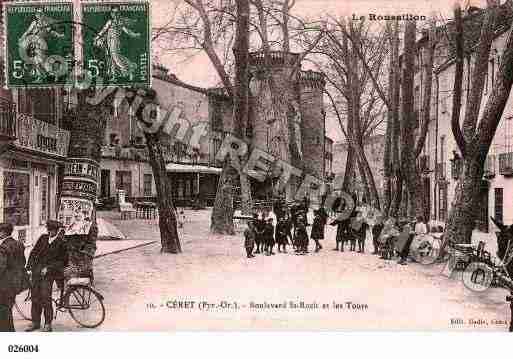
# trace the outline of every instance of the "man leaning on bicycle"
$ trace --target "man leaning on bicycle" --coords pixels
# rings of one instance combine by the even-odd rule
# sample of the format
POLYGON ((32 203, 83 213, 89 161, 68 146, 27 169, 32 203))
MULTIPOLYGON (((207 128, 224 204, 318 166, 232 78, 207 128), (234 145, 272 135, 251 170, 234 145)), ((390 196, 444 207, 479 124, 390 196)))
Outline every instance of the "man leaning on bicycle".
POLYGON ((25 331, 33 331, 41 328, 41 316, 44 312, 45 324, 42 331, 47 332, 52 332, 53 309, 52 300, 52 289, 54 280, 61 290, 61 294, 64 284, 64 269, 68 262, 68 256, 61 223, 53 220, 49 220, 46 225, 48 233, 41 235, 30 254, 27 265, 27 269, 32 277, 32 302, 31 313, 32 323, 25 331))

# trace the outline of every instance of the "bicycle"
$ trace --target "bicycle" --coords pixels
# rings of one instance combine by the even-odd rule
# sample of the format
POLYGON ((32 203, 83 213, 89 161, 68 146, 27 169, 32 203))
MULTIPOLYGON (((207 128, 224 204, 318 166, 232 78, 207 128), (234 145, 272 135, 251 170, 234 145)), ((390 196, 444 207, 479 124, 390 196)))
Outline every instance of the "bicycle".
MULTIPOLYGON (((105 319, 105 307, 103 303, 104 297, 92 287, 91 279, 88 277, 70 278, 64 287, 56 290, 52 290, 52 300, 55 306, 54 317, 56 320, 58 312, 68 312, 74 321, 81 326, 87 328, 95 328, 101 325, 105 319)), ((23 319, 31 321, 31 288, 19 294, 16 298, 14 307, 23 319)))

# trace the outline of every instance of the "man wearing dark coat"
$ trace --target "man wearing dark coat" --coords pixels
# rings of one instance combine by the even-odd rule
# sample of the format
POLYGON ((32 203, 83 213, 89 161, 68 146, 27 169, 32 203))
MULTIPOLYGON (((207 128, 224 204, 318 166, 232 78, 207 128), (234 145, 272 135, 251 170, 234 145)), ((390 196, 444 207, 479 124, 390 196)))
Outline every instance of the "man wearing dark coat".
POLYGON ((319 210, 314 210, 314 219, 311 232, 311 240, 312 238, 315 242, 316 246, 315 252, 318 252, 322 247, 319 242, 319 240, 323 240, 324 238, 324 229, 326 224, 327 218, 324 214, 322 210, 322 206, 319 210))
POLYGON ((297 220, 297 224, 294 231, 294 240, 297 244, 297 248, 296 253, 303 255, 308 253, 308 244, 309 240, 308 235, 306 228, 306 220, 305 216, 300 215, 297 220))
POLYGON ((253 219, 255 236, 256 249, 255 254, 260 254, 260 252, 261 248, 263 253, 264 251, 265 244, 264 239, 264 235, 265 221, 264 219, 259 217, 257 213, 253 216, 254 220, 253 219))
POLYGON ((255 243, 255 236, 254 225, 253 221, 248 221, 247 227, 244 232, 244 238, 245 236, 244 244, 246 251, 247 258, 254 258, 253 251, 255 243))
POLYGON ((27 269, 32 272, 32 305, 31 312, 32 324, 25 331, 33 331, 39 329, 41 325, 41 315, 44 310, 45 325, 43 331, 48 332, 52 331, 53 310, 52 301, 52 289, 54 280, 62 292, 64 275, 63 272, 68 260, 68 255, 64 238, 64 231, 58 232, 61 225, 58 221, 48 220, 46 226, 49 234, 43 234, 36 243, 28 259, 27 269))
POLYGON ((25 257, 24 252, 25 248, 22 242, 14 240, 11 236, 14 227, 9 223, 1 223, 0 226, 0 332, 14 332, 15 330, 13 321, 12 310, 16 296, 19 292, 22 286, 22 274, 25 270, 25 257))
POLYGON ((372 233, 374 250, 372 254, 376 255, 379 254, 379 238, 383 229, 383 223, 379 222, 380 223, 376 223, 372 228, 372 233))
POLYGON ((285 216, 278 219, 278 224, 277 222, 276 229, 275 238, 278 245, 278 252, 282 252, 281 247, 283 247, 283 253, 286 253, 286 247, 289 243, 288 239, 290 235, 290 230, 289 221, 286 215, 285 216))
POLYGON ((264 231, 265 249, 266 255, 272 255, 276 254, 273 251, 275 243, 274 234, 274 229, 273 220, 272 218, 268 218, 266 222, 264 227, 264 231))

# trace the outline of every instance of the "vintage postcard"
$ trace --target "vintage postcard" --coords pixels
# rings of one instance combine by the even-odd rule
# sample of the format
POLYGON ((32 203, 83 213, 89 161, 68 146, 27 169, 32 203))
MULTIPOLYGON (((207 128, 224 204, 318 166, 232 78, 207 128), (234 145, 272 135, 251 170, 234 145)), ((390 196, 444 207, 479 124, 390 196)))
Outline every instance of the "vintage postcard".
MULTIPOLYGON (((43 332, 308 331, 380 331, 513 332, 513 179, 513 66, 513 1, 430 1, 247 0, 49 1, 34 2, 2 1, 0 62, 4 68, 0 96, 0 331, 43 332)), ((36 350, 12 345, 11 352, 36 350)))

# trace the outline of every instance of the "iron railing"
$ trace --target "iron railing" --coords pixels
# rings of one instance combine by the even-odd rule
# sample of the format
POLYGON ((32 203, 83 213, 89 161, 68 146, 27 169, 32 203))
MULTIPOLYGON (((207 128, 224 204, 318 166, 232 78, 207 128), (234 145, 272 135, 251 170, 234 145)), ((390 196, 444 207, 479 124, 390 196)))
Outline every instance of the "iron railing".
POLYGON ((505 176, 509 176, 513 175, 513 152, 508 152, 510 153, 503 153, 499 154, 499 172, 500 174, 505 176))

